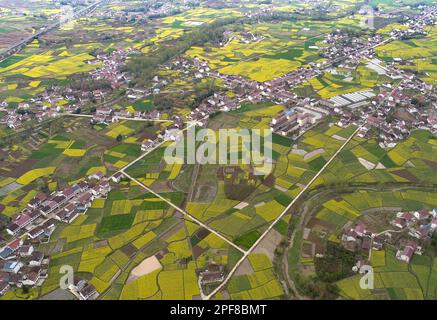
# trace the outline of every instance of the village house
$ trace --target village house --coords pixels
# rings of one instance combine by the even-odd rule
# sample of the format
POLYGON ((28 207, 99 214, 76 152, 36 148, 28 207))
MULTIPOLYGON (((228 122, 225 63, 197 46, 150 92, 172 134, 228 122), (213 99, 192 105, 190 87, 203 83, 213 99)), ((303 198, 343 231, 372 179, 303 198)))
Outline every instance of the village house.
POLYGON ((104 180, 106 181, 103 181, 99 184, 95 186, 95 187, 91 189, 92 194, 96 197, 103 198, 105 198, 111 190, 111 187, 108 181, 104 180))
POLYGON ((88 283, 86 286, 84 286, 80 291, 79 289, 79 294, 82 300, 91 300, 97 298, 98 294, 97 290, 96 289, 93 285, 88 283))
POLYGON ((73 203, 71 203, 66 206, 60 211, 56 214, 56 219, 58 219, 58 220, 66 223, 70 223, 74 221, 77 217, 79 214, 79 213, 75 204, 73 203))
POLYGON ((0 261, 0 271, 6 272, 9 273, 18 274, 18 273, 24 265, 24 264, 19 261, 16 261, 12 260, 10 261, 0 261))
POLYGON ((54 231, 56 226, 53 219, 50 219, 43 224, 36 227, 28 232, 28 237, 29 235, 30 239, 35 240, 45 236, 50 237, 50 236, 53 232, 54 231))
POLYGON ((73 281, 73 283, 69 285, 68 289, 79 299, 82 300, 93 300, 97 298, 98 297, 98 293, 93 285, 92 285, 85 280, 78 278, 80 277, 74 276, 73 281))
POLYGON ((399 229, 403 229, 412 225, 416 220, 415 221, 415 217, 412 213, 408 212, 398 212, 395 219, 391 221, 391 224, 394 226, 399 229))
POLYGON ((24 213, 20 213, 12 219, 12 223, 7 226, 6 230, 9 234, 13 236, 17 235, 20 230, 24 228, 32 222, 32 219, 28 214, 24 213))
POLYGON ((118 122, 120 119, 125 118, 131 118, 132 116, 132 114, 128 111, 124 109, 120 110, 118 110, 114 111, 114 114, 112 118, 112 122, 118 122))
POLYGON ((141 151, 144 152, 152 148, 154 145, 155 144, 154 141, 148 140, 146 141, 144 141, 141 146, 141 151))
POLYGON ((38 251, 34 251, 31 255, 31 257, 29 263, 30 266, 41 266, 44 259, 44 255, 43 253, 38 251))
POLYGON ((39 279, 40 281, 41 273, 42 269, 38 267, 36 268, 32 268, 32 270, 24 274, 21 281, 23 285, 32 287, 38 285, 39 279))
POLYGON ((417 228, 413 228, 409 230, 409 235, 420 240, 427 238, 431 230, 431 224, 425 224, 427 225, 422 225, 417 228))
POLYGON ((94 196, 92 190, 88 190, 79 195, 74 199, 73 198, 73 202, 76 206, 76 210, 78 214, 83 214, 88 210, 91 205, 92 201, 94 201, 94 196))
POLYGON ((401 261, 403 261, 409 264, 415 252, 417 251, 418 247, 417 243, 413 241, 408 241, 402 250, 398 250, 396 254, 396 258, 401 261))
MULTIPOLYGON (((360 250, 365 250, 367 251, 371 249, 374 244, 373 239, 372 241, 373 235, 371 232, 367 230, 365 224, 360 223, 351 228, 347 229, 343 234, 341 239, 345 248, 353 252, 360 250)), ((376 246, 378 247, 380 246, 377 242, 376 246)))
POLYGON ((91 118, 91 123, 94 124, 99 124, 108 125, 110 121, 106 115, 102 114, 94 114, 92 120, 91 118))
POLYGON ((415 211, 413 214, 416 220, 417 219, 419 221, 430 219, 431 215, 430 211, 426 210, 422 210, 420 211, 415 211))
POLYGON ((397 218, 391 222, 392 225, 399 229, 403 229, 407 227, 408 226, 407 222, 403 219, 399 218, 397 218))
POLYGON ((30 257, 34 251, 34 247, 32 245, 28 244, 24 245, 19 249, 19 256, 22 257, 30 257))
POLYGON ((430 223, 430 227, 433 232, 437 231, 437 219, 435 219, 430 223))
POLYGON ((209 264, 205 269, 199 272, 199 276, 201 280, 200 280, 202 285, 219 282, 223 281, 225 277, 225 266, 216 264, 209 264))
POLYGON ((35 239, 39 237, 44 234, 44 228, 40 226, 38 226, 28 232, 28 236, 32 239, 35 239))
POLYGON ((28 207, 32 209, 36 209, 39 205, 40 206, 46 199, 47 201, 48 195, 44 193, 38 193, 34 198, 29 201, 28 206, 28 207))
POLYGON ((16 254, 17 250, 19 250, 23 244, 23 240, 19 239, 14 239, 1 249, 0 254, 0 259, 4 260, 11 259, 15 258, 17 256, 16 254))
POLYGON ((356 242, 358 239, 358 235, 355 231, 354 229, 348 229, 343 235, 342 239, 343 241, 352 242, 356 242))
POLYGON ((372 250, 378 251, 383 249, 386 241, 386 237, 391 237, 391 234, 389 233, 388 232, 387 236, 383 235, 381 235, 373 237, 372 246, 372 250))
POLYGON ((123 173, 119 172, 115 173, 112 177, 113 178, 111 178, 114 183, 120 183, 121 181, 124 177, 123 173))
POLYGON ((9 290, 10 286, 8 282, 6 282, 0 281, 0 296, 2 296, 9 290))
POLYGON ((93 180, 93 179, 98 181, 102 179, 104 176, 103 172, 102 171, 98 171, 88 177, 89 180, 93 180))

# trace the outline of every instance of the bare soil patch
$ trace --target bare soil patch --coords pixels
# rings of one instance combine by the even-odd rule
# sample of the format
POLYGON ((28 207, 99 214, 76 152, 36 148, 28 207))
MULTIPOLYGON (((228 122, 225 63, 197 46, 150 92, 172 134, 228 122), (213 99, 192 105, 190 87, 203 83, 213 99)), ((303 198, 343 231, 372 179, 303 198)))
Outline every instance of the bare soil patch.
POLYGON ((127 284, 141 277, 151 273, 154 271, 162 268, 162 266, 156 256, 152 256, 144 260, 137 266, 132 270, 127 280, 127 284))

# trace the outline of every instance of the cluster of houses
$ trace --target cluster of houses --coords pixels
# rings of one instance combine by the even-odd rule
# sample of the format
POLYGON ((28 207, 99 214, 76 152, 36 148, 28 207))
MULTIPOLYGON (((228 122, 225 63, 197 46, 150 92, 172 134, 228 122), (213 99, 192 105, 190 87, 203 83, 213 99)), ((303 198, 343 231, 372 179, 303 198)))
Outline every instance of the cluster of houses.
POLYGON ((91 64, 96 64, 100 63, 102 65, 100 67, 89 72, 92 79, 97 80, 104 80, 110 83, 112 89, 116 89, 124 85, 128 84, 129 79, 126 73, 122 71, 122 67, 123 67, 128 56, 136 54, 139 54, 139 51, 130 47, 125 49, 119 49, 115 50, 110 53, 106 54, 98 54, 95 60, 87 62, 91 64))
POLYGON ((94 300, 98 298, 99 294, 94 286, 87 281, 76 276, 73 277, 73 282, 68 286, 68 290, 79 300, 94 300))
POLYGON ((292 100, 297 98, 297 95, 290 91, 291 88, 295 88, 301 85, 307 81, 318 76, 323 73, 317 68, 321 67, 314 63, 310 63, 308 67, 302 67, 292 72, 276 78, 259 86, 262 91, 261 95, 266 97, 271 100, 280 103, 287 103, 292 100))
POLYGON ((437 8, 434 4, 434 6, 421 6, 422 13, 419 19, 413 19, 406 17, 407 21, 403 25, 407 28, 399 29, 395 29, 389 34, 395 39, 401 39, 410 38, 410 37, 427 35, 426 26, 435 25, 437 23, 435 15, 437 8))
POLYGON ((421 240, 427 239, 433 232, 437 231, 437 208, 431 211, 425 210, 410 212, 401 212, 397 213, 396 218, 390 222, 392 225, 399 230, 408 230, 408 234, 414 238, 421 240))
MULTIPOLYGON (((34 246, 47 241, 55 229, 57 222, 72 223, 80 214, 85 214, 95 198, 106 197, 111 189, 109 182, 104 176, 102 172, 98 171, 79 183, 69 186, 62 190, 53 192, 51 194, 39 193, 29 201, 26 208, 16 215, 12 217, 10 223, 5 226, 5 230, 11 237, 10 242, 0 249, 0 292, 5 292, 12 286, 18 287, 25 286, 32 287, 41 285, 47 276, 49 257, 45 257, 41 252, 35 251, 34 246)), ((117 182, 121 181, 122 175, 118 174, 111 179, 117 182)))
POLYGON ((244 31, 237 34, 233 32, 230 30, 225 30, 223 34, 223 40, 224 41, 220 42, 220 46, 224 47, 234 40, 237 40, 245 44, 257 43, 265 39, 265 36, 249 31, 244 31))
POLYGON ((326 114, 323 110, 321 112, 312 108, 309 103, 309 99, 306 99, 296 104, 296 106, 292 108, 287 108, 282 111, 275 117, 271 120, 270 126, 272 131, 283 136, 294 137, 305 131, 308 127, 314 125, 323 118, 326 114))
POLYGON ((70 186, 60 191, 56 191, 50 194, 42 193, 37 194, 20 213, 12 217, 11 222, 5 227, 8 234, 14 237, 19 237, 26 234, 32 239, 35 239, 46 233, 43 231, 50 231, 50 228, 43 228, 48 220, 52 218, 66 223, 70 223, 76 219, 80 214, 84 214, 88 209, 95 198, 100 197, 105 197, 110 192, 111 187, 108 181, 104 179, 102 173, 99 172, 89 177, 90 181, 82 181, 76 184, 70 186))
MULTIPOLYGON (((238 89, 234 97, 217 93, 201 102, 201 104, 188 115, 188 120, 195 121, 200 125, 206 125, 207 116, 219 111, 230 111, 239 108, 243 102, 257 103, 268 100, 283 104, 294 104, 298 97, 289 89, 299 86, 304 82, 321 74, 320 68, 331 64, 342 57, 341 66, 355 68, 363 56, 363 48, 365 57, 373 58, 374 52, 372 48, 383 40, 379 34, 366 39, 358 38, 350 39, 348 33, 338 32, 330 33, 324 41, 328 45, 321 54, 329 59, 321 63, 312 63, 295 71, 267 82, 261 83, 238 76, 223 74, 210 68, 207 61, 203 61, 197 57, 190 59, 180 57, 173 61, 169 68, 180 71, 197 79, 208 77, 221 79, 226 87, 230 89, 238 89)), ((423 110, 409 109, 413 114, 420 115, 418 121, 407 124, 404 119, 392 123, 383 123, 376 119, 382 119, 392 110, 391 105, 408 100, 401 95, 396 96, 396 92, 390 92, 381 90, 380 94, 374 99, 372 108, 363 109, 361 119, 357 119, 350 111, 358 106, 368 106, 375 93, 369 91, 353 93, 318 102, 320 107, 328 107, 328 112, 334 111, 340 115, 339 125, 345 126, 367 118, 367 124, 358 135, 364 137, 372 127, 378 127, 380 132, 381 145, 385 147, 393 146, 398 141, 404 138, 409 132, 409 127, 426 127, 436 129, 436 113, 432 111, 425 114, 423 110), (379 103, 380 99, 388 100, 387 103, 379 103)), ((111 84, 112 88, 116 88, 127 83, 128 79, 120 70, 128 55, 137 53, 135 49, 129 48, 125 50, 120 49, 105 55, 98 55, 96 60, 89 63, 102 62, 102 67, 90 72, 92 78, 108 80, 111 84)), ((292 134, 296 132, 307 124, 312 124, 317 116, 312 112, 303 112, 287 110, 272 121, 272 129, 284 135, 292 134), (298 118, 298 126, 293 122, 296 114, 298 118)), ((107 124, 123 118, 154 119, 159 118, 159 112, 137 112, 133 115, 125 110, 113 110, 107 107, 98 108, 92 119, 92 123, 107 124)), ((404 87, 399 87, 398 91, 406 91, 413 88, 419 90, 424 94, 429 94, 433 89, 403 72, 391 67, 389 77, 403 77, 405 82, 404 87)), ((160 79, 156 76, 150 89, 144 90, 129 88, 128 93, 128 98, 134 101, 151 93, 159 93, 161 88, 168 84, 167 80, 160 79)), ((408 21, 409 29, 418 32, 423 29, 424 25, 434 24, 435 20, 431 18, 432 8, 424 11, 423 17, 416 22, 408 21)), ((91 93, 93 98, 99 101, 103 100, 105 95, 104 90, 96 90, 91 93)), ((400 37, 405 34, 405 30, 396 30, 393 37, 400 37)), ((259 40, 257 36, 244 33, 246 39, 259 40)), ((7 118, 3 117, 4 121, 11 121, 16 118, 7 118)), ((227 38, 231 39, 233 34, 227 32, 227 38)), ((56 116, 55 110, 51 116, 56 116)), ((321 108, 315 112, 320 112, 321 108)))
MULTIPOLYGON (((404 75, 404 79, 400 85, 396 88, 387 88, 387 86, 382 86, 379 94, 374 98, 372 102, 365 107, 359 110, 359 119, 364 119, 366 123, 360 130, 358 137, 366 138, 373 128, 377 131, 380 147, 385 148, 394 147, 399 142, 407 137, 412 129, 424 129, 429 130, 432 134, 437 134, 437 103, 427 100, 437 93, 435 88, 419 80, 413 80, 409 77, 404 75), (413 98, 417 97, 418 92, 420 94, 419 99, 428 104, 426 108, 416 106, 413 102, 413 98), (414 96, 410 96, 411 91, 415 93, 414 96), (398 110, 402 110, 402 112, 394 112, 398 110)), ((336 110, 341 116, 339 123, 340 127, 353 123, 357 123, 357 117, 352 116, 350 110, 344 109, 336 110)))
MULTIPOLYGON (((356 55, 362 48, 368 48, 369 50, 384 40, 382 33, 365 38, 357 37, 351 38, 349 32, 344 30, 336 30, 326 36, 323 42, 325 46, 321 52, 321 56, 331 60, 343 59, 346 55, 350 59, 356 55)), ((395 40, 404 39, 416 36, 423 36, 427 35, 425 27, 436 24, 435 14, 436 6, 430 6, 423 9, 422 13, 419 18, 411 19, 407 17, 407 21, 403 23, 404 28, 395 28, 390 33, 390 37, 395 40)), ((379 10, 378 12, 374 12, 374 14, 379 14, 379 10)), ((355 61, 359 61, 356 58, 355 61)))
POLYGON ((196 57, 192 60, 185 58, 178 58, 171 64, 171 69, 181 71, 185 74, 200 79, 205 77, 209 77, 221 80, 225 87, 236 92, 235 96, 231 97, 220 93, 215 93, 203 101, 188 115, 188 119, 192 121, 198 121, 202 125, 201 119, 218 111, 228 112, 240 108, 243 102, 253 103, 257 103, 265 101, 274 101, 278 103, 290 103, 294 101, 298 98, 296 94, 290 91, 290 88, 298 86, 308 79, 315 77, 320 74, 315 65, 299 69, 295 71, 267 82, 262 83, 239 76, 224 74, 210 68, 207 61, 196 57))
POLYGON ((11 287, 34 287, 41 286, 47 277, 48 275, 49 258, 45 256, 42 252, 36 251, 34 246, 31 241, 28 240, 24 241, 18 238, 13 240, 1 249, 0 254, 0 295, 4 295, 11 287))
POLYGON ((124 22, 128 21, 131 22, 135 21, 140 22, 145 22, 156 17, 163 17, 179 12, 183 12, 190 9, 195 5, 197 1, 192 1, 174 2, 168 1, 164 2, 160 2, 156 4, 152 4, 148 6, 142 6, 142 8, 134 7, 130 11, 129 7, 124 8, 126 9, 120 10, 115 8, 107 7, 94 13, 94 16, 98 17, 109 18, 113 19, 117 21, 124 22))
POLYGON ((275 10, 275 6, 270 4, 271 5, 262 6, 254 8, 251 8, 251 9, 244 12, 244 15, 249 18, 255 19, 256 18, 261 18, 262 16, 271 15, 275 10))
POLYGON ((360 223, 355 226, 346 230, 342 236, 342 243, 345 248, 351 251, 356 252, 366 251, 373 250, 382 250, 387 239, 391 235, 385 234, 377 235, 368 230, 363 223, 360 223))
POLYGON ((326 36, 323 42, 327 47, 323 48, 320 54, 321 56, 330 60, 335 60, 346 56, 350 58, 356 55, 358 50, 359 51, 365 48, 370 48, 375 45, 383 41, 383 35, 379 34, 374 35, 365 39, 357 37, 351 38, 347 31, 340 30, 329 34, 326 36))
POLYGON ((225 267, 226 266, 213 263, 212 263, 207 266, 207 267, 203 269, 198 271, 198 275, 200 280, 200 283, 203 285, 211 284, 221 282, 225 279, 226 273, 225 267))
POLYGON ((341 238, 343 246, 347 249, 354 252, 368 252, 372 250, 382 250, 386 244, 391 244, 397 248, 396 258, 409 264, 415 254, 422 255, 423 250, 430 238, 437 229, 437 208, 432 210, 424 210, 412 212, 398 212, 395 217, 390 223, 395 229, 379 233, 375 233, 368 230, 364 223, 359 223, 352 227, 346 229, 341 238))
POLYGON ((91 124, 100 124, 107 125, 111 123, 117 122, 124 119, 139 120, 159 120, 160 115, 160 111, 154 110, 149 112, 137 111, 133 113, 125 109, 114 109, 110 107, 98 107, 93 115, 91 119, 91 124))
MULTIPOLYGON (((381 66, 378 59, 373 58, 374 54, 372 46, 373 40, 368 43, 363 43, 361 39, 357 44, 366 50, 363 52, 352 54, 342 61, 340 67, 345 68, 353 64, 352 68, 363 59, 363 56, 369 60, 368 66, 379 73, 394 79, 402 80, 395 88, 390 84, 381 84, 376 95, 373 91, 359 91, 320 101, 320 105, 327 108, 340 117, 337 124, 343 128, 351 124, 359 125, 364 122, 366 124, 358 131, 358 136, 364 138, 377 131, 379 143, 382 148, 393 147, 408 136, 412 129, 426 129, 433 133, 437 133, 437 104, 429 98, 436 96, 437 92, 433 86, 422 81, 412 73, 398 68, 398 64, 403 64, 402 59, 396 59, 385 67, 381 66), (423 107, 418 107, 418 103, 423 107)), ((425 25, 435 24, 435 19, 430 12, 436 8, 423 12, 422 18, 414 22, 406 22, 413 25, 412 30, 420 29, 425 25)), ((333 52, 340 52, 341 43, 348 37, 345 33, 334 33, 329 35, 327 40, 335 43, 330 47, 333 52)), ((398 30, 395 38, 399 38, 407 30, 398 30)))
POLYGON ((39 122, 52 118, 58 117, 61 113, 73 113, 80 109, 86 101, 89 101, 93 96, 92 92, 84 91, 67 87, 51 86, 45 90, 31 98, 30 98, 28 102, 22 102, 12 109, 7 102, 3 101, 0 105, 0 107, 8 114, 0 119, 0 123, 5 125, 12 129, 17 129, 22 127, 25 122, 35 119, 39 122))
MULTIPOLYGON (((392 147, 407 136, 412 128, 423 128, 435 133, 437 129, 435 115, 437 107, 433 101, 430 108, 417 108, 412 103, 411 92, 419 93, 423 100, 436 95, 434 87, 418 79, 415 75, 404 70, 397 69, 395 65, 403 63, 402 59, 396 59, 387 67, 382 67, 374 56, 373 47, 382 41, 381 35, 376 35, 367 39, 357 38, 351 39, 349 33, 342 31, 337 31, 328 35, 324 41, 328 45, 321 54, 333 61, 337 59, 343 59, 338 67, 355 69, 357 65, 364 57, 369 60, 368 66, 379 73, 394 79, 402 79, 400 85, 394 88, 389 84, 381 85, 377 96, 371 91, 361 91, 335 97, 328 100, 321 100, 319 104, 332 110, 340 116, 338 125, 344 127, 352 123, 356 124, 365 119, 366 124, 357 135, 364 138, 372 128, 377 128, 379 132, 379 139, 381 147, 392 147), (405 107, 404 117, 392 116, 394 108, 400 105, 405 107), (357 117, 351 114, 358 107, 362 107, 357 111, 361 114, 357 117), (410 120, 405 120, 405 112, 410 120)), ((408 28, 394 29, 391 35, 392 39, 398 39, 413 35, 424 35, 424 26, 436 24, 435 13, 436 7, 427 7, 418 19, 410 20, 403 24, 408 28)))
POLYGON ((206 126, 208 116, 218 111, 227 112, 238 109, 242 106, 236 102, 237 101, 224 94, 215 93, 203 101, 194 109, 186 116, 189 121, 194 121, 200 126, 206 126))
MULTIPOLYGON (((267 82, 260 83, 238 76, 222 74, 215 70, 210 69, 207 62, 196 57, 192 61, 180 58, 175 61, 173 67, 182 70, 186 73, 192 72, 195 77, 209 77, 221 79, 225 86, 232 90, 238 88, 236 95, 232 98, 217 93, 204 101, 187 116, 192 121, 198 121, 215 112, 233 110, 240 107, 243 102, 257 103, 263 101, 272 101, 294 107, 283 111, 271 123, 272 130, 283 135, 293 135, 304 129, 318 120, 320 116, 324 116, 333 113, 339 115, 338 126, 345 127, 351 124, 366 123, 357 135, 364 138, 375 127, 378 131, 380 145, 385 148, 394 146, 408 135, 412 128, 421 128, 436 132, 437 128, 437 107, 435 103, 429 108, 417 108, 411 103, 412 99, 411 92, 420 93, 422 97, 430 97, 436 95, 434 87, 425 83, 406 71, 397 69, 392 65, 387 68, 380 66, 378 60, 374 58, 374 46, 383 40, 379 34, 367 39, 357 39, 349 49, 352 53, 344 59, 344 45, 340 46, 342 50, 336 47, 338 40, 348 36, 332 34, 333 39, 327 38, 334 43, 330 48, 337 48, 336 52, 343 57, 340 67, 346 67, 350 64, 352 69, 363 60, 363 56, 369 58, 372 66, 386 75, 394 79, 402 79, 402 83, 398 87, 394 88, 389 84, 380 85, 378 94, 370 90, 353 92, 329 99, 316 101, 306 105, 311 110, 300 110, 296 108, 300 102, 298 97, 289 89, 298 86, 304 82, 321 74, 320 68, 332 64, 336 58, 335 54, 323 63, 313 64, 267 82), (410 120, 393 113, 394 107, 401 105, 406 106, 406 112, 415 120, 410 120)), ((434 22, 424 19, 425 23, 434 22)))
MULTIPOLYGON (((31 120, 31 116, 27 113, 23 114, 16 113, 16 111, 12 109, 2 109, 5 114, 1 117, 0 118, 0 125, 4 125, 11 129, 15 129, 20 127, 26 122, 31 120)), ((7 107, 8 105, 5 101, 4 103, 3 101, 2 106, 7 107)))
MULTIPOLYGON (((52 86, 33 97, 27 102, 19 103, 17 107, 8 109, 9 105, 6 101, 0 102, 0 109, 7 113, 0 118, 0 125, 5 125, 12 129, 18 129, 22 127, 25 122, 35 119, 39 122, 52 118, 58 117, 63 113, 74 113, 81 109, 86 102, 91 101, 102 102, 111 91, 127 84, 129 80, 125 72, 121 71, 128 56, 139 52, 131 47, 126 49, 119 49, 107 54, 97 55, 97 58, 87 62, 90 64, 96 64, 100 62, 101 66, 89 72, 89 78, 96 80, 104 80, 110 84, 110 88, 103 88, 91 90, 74 89, 68 86, 66 87, 52 86)), ((118 111, 120 117, 129 117, 126 111, 118 111)), ((104 122, 103 116, 99 115, 96 120, 104 122)))
MULTIPOLYGON (((168 68, 172 70, 176 70, 181 72, 186 75, 190 75, 197 79, 201 79, 211 75, 211 69, 208 65, 208 62, 197 57, 193 59, 183 58, 184 57, 179 57, 174 60, 168 68)), ((169 83, 165 80, 159 81, 159 77, 154 77, 155 86, 159 84, 164 86, 169 83)))

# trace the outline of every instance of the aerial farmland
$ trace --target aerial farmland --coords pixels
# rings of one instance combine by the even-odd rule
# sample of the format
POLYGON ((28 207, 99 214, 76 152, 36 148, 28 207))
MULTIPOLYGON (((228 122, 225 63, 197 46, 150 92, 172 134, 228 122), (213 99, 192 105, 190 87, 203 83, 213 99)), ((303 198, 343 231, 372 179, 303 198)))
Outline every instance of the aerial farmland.
POLYGON ((0 300, 335 300, 437 300, 437 102, 436 97, 437 5, 432 1, 338 0, 334 1, 292 0, 173 1, 119 0, 90 1, 0 0, 0 300))

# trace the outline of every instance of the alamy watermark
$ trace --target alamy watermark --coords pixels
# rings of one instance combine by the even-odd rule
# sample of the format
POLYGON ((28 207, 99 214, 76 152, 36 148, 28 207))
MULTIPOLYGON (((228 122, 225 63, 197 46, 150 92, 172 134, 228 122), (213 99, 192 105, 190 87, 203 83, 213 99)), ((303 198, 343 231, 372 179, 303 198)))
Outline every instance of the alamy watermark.
POLYGON ((272 170, 273 165, 272 154, 272 134, 270 129, 253 129, 249 131, 248 129, 221 129, 217 131, 209 129, 202 129, 196 130, 194 126, 189 126, 185 133, 177 130, 167 134, 173 141, 166 149, 164 155, 164 160, 169 164, 198 164, 243 165, 252 165, 254 169, 254 175, 268 175, 272 170))
POLYGON ((361 276, 359 284, 361 289, 366 290, 373 290, 374 288, 374 274, 372 266, 366 265, 361 266, 361 267, 359 271, 362 276, 361 276))
POLYGON ((60 288, 64 290, 68 290, 74 283, 74 270, 72 266, 68 265, 62 265, 59 272, 60 274, 64 274, 60 279, 59 284, 60 288))

